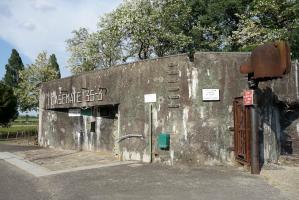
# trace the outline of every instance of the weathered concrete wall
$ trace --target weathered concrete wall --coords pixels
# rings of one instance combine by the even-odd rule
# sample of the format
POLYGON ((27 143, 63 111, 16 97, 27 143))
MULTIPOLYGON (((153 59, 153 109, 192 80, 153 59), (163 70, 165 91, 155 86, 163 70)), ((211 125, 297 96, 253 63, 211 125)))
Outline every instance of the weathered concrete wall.
POLYGON ((281 154, 291 154, 295 153, 299 154, 298 148, 299 134, 299 119, 298 88, 298 78, 297 63, 293 63, 290 73, 281 79, 274 80, 260 83, 258 93, 258 101, 260 120, 260 139, 261 157, 263 162, 277 162, 281 154))
POLYGON ((194 63, 190 63, 182 79, 186 79, 184 91, 185 105, 172 124, 172 129, 176 129, 174 137, 176 149, 173 156, 175 161, 180 161, 185 162, 211 164, 222 162, 231 161, 233 157, 231 150, 233 146, 233 132, 229 131, 229 127, 233 127, 233 108, 232 106, 233 98, 241 95, 242 90, 246 87, 246 83, 243 79, 238 70, 240 65, 247 58, 247 54, 219 53, 199 53, 195 55, 194 63), (202 99, 202 89, 215 88, 220 89, 220 101, 216 102, 204 102, 202 99), (182 126, 178 125, 181 120, 184 122, 182 126))
MULTIPOLYGON (((239 67, 247 58, 249 54, 245 53, 195 53, 194 62, 190 62, 187 55, 181 55, 139 62, 113 67, 109 69, 90 72, 79 76, 75 76, 43 84, 41 89, 40 106, 40 116, 41 124, 39 134, 39 143, 44 146, 51 146, 63 148, 77 148, 83 145, 83 149, 90 150, 108 150, 121 155, 122 159, 133 160, 142 160, 146 162, 150 161, 150 129, 152 128, 153 148, 152 153, 154 160, 171 164, 179 162, 205 164, 213 164, 223 162, 229 162, 233 160, 233 132, 228 129, 233 126, 233 108, 232 104, 234 97, 242 96, 242 92, 247 86, 247 79, 239 73, 239 67), (112 121, 107 119, 103 124, 103 118, 96 116, 68 117, 68 108, 74 108, 91 107, 100 105, 118 105, 117 114, 112 121), (220 89, 220 101, 206 102, 202 101, 202 90, 210 88, 220 89), (157 138, 160 132, 170 133, 171 143, 169 151, 158 149, 157 138), (144 102, 144 94, 150 94, 157 93, 157 102, 152 104, 152 113, 150 116, 150 105, 144 102), (96 117, 96 133, 89 133, 88 128, 89 120, 94 120, 96 117), (118 142, 117 139, 128 134, 139 135, 143 137, 130 137, 118 142), (82 129, 83 136, 79 137, 82 129)), ((292 92, 294 91, 292 75, 283 80, 285 85, 281 87, 280 80, 272 82, 272 90, 276 95, 285 99, 294 99, 292 92)), ((276 104, 270 106, 273 112, 265 108, 271 104, 261 101, 261 111, 266 116, 281 116, 279 109, 275 112, 276 104)), ((278 123, 282 118, 272 117, 270 126, 276 125, 275 132, 276 139, 282 130, 278 123)), ((274 134, 272 131, 263 131, 266 141, 270 141, 274 134)), ((268 145, 264 142, 265 148, 274 148, 276 152, 279 147, 272 143, 268 145)), ((266 93, 261 88, 261 96, 266 93)), ((268 157, 276 157, 271 155, 264 153, 268 157)), ((269 121, 264 118, 263 124, 269 121)), ((263 130, 268 130, 265 125, 263 130)))

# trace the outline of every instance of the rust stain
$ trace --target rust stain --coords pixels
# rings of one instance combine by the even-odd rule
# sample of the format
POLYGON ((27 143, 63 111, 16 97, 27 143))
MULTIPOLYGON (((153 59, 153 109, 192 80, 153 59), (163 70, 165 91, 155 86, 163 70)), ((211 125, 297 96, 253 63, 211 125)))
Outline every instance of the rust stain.
POLYGON ((274 43, 267 43, 259 46, 253 50, 251 55, 247 62, 240 67, 240 72, 244 74, 254 73, 253 79, 268 79, 281 78, 285 74, 289 73, 291 67, 290 50, 288 43, 284 41, 279 41, 274 43))

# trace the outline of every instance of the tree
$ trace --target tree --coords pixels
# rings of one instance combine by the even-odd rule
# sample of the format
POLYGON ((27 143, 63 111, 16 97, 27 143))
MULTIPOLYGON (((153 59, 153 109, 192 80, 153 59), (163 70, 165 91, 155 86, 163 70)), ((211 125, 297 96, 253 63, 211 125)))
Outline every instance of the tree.
POLYGON ((124 2, 119 8, 102 19, 102 22, 106 20, 110 23, 101 23, 100 30, 109 29, 108 27, 116 27, 112 29, 120 42, 119 43, 122 50, 121 52, 126 52, 125 60, 129 58, 137 60, 141 60, 158 56, 170 55, 170 54, 182 52, 184 48, 188 46, 191 41, 190 37, 184 34, 180 28, 184 25, 181 25, 190 13, 190 9, 183 0, 162 1, 160 0, 130 0, 124 2))
POLYGON ((114 13, 110 13, 101 18, 100 22, 98 24, 98 28, 99 30, 95 33, 94 34, 94 38, 97 42, 98 40, 99 47, 98 45, 99 53, 100 67, 102 68, 106 68, 122 62, 126 62, 127 59, 132 56, 130 52, 130 48, 128 48, 128 45, 124 38, 123 28, 117 23, 113 23, 114 18, 115 20, 114 13))
POLYGON ((156 1, 144 0, 138 0, 134 1, 130 0, 125 2, 113 12, 110 13, 101 18, 98 24, 98 31, 94 33, 88 33, 87 29, 83 28, 73 31, 74 37, 68 40, 67 41, 67 49, 71 54, 69 61, 69 67, 73 73, 77 74, 83 71, 93 70, 99 68, 104 68, 125 62, 129 59, 131 61, 149 58, 159 56, 169 55, 176 51, 172 49, 182 49, 181 46, 186 46, 186 43, 190 42, 189 38, 179 33, 166 32, 167 29, 159 29, 160 25, 158 20, 162 17, 160 15, 160 10, 156 9, 156 1))
POLYGON ((232 34, 231 40, 239 44, 242 50, 251 50, 258 45, 262 44, 269 41, 282 40, 287 40, 291 41, 291 35, 294 30, 298 29, 298 2, 294 0, 254 0, 250 8, 243 14, 239 15, 241 20, 236 31, 233 31, 233 36, 232 34))
POLYGON ((111 22, 114 26, 118 27, 118 31, 122 34, 121 39, 126 42, 127 49, 129 50, 129 55, 136 58, 141 60, 149 58, 153 52, 153 47, 156 42, 156 36, 158 32, 155 21, 156 12, 153 6, 153 2, 148 0, 138 0, 134 1, 127 1, 112 13, 111 18, 112 16, 111 22))
POLYGON ((61 75, 58 63, 57 64, 57 60, 55 54, 51 54, 53 55, 50 55, 49 62, 50 67, 55 70, 57 74, 57 78, 60 79, 61 77, 61 75))
POLYGON ((18 108, 17 99, 11 87, 5 84, 3 83, 5 82, 0 81, 0 125, 2 126, 6 126, 12 121, 16 119, 18 115, 18 108))
POLYGON ((107 25, 100 30, 94 33, 89 33, 87 29, 83 28, 73 31, 73 37, 67 40, 67 50, 72 54, 68 60, 69 67, 74 74, 78 74, 82 72, 102 68, 106 68, 121 62, 118 61, 124 59, 122 55, 122 48, 120 48, 120 35, 112 23, 106 21, 110 20, 108 17, 104 20, 104 18, 101 23, 107 25))
POLYGON ((113 12, 105 16, 101 21, 106 21, 109 23, 99 23, 100 31, 110 26, 115 28, 110 29, 117 33, 123 51, 129 52, 127 56, 137 59, 145 59, 158 56, 158 57, 180 53, 188 53, 191 55, 196 51, 213 51, 236 50, 237 46, 228 42, 228 37, 235 31, 240 20, 239 14, 244 13, 253 0, 162 0, 127 0, 113 12))
MULTIPOLYGON (((198 17, 201 27, 207 27, 204 35, 207 35, 208 40, 204 39, 199 44, 203 42, 205 44, 204 48, 210 51, 235 51, 239 49, 239 45, 229 40, 229 39, 232 34, 232 32, 238 30, 238 25, 240 21, 240 15, 250 8, 253 0, 215 0, 205 1, 204 5, 194 2, 203 2, 201 1, 195 0, 190 2, 191 6, 194 11, 192 12, 195 17, 198 17), (210 42, 214 43, 214 45, 210 45, 210 42), (206 11, 202 11, 203 8, 206 11), (213 27, 212 29, 208 27, 213 27)), ((196 38, 196 34, 192 37, 196 38)), ((200 50, 200 47, 195 50, 200 50)))
POLYGON ((19 101, 21 111, 29 111, 33 110, 37 111, 39 100, 39 91, 41 83, 56 79, 58 79, 58 75, 56 69, 55 69, 51 66, 46 52, 39 53, 34 63, 30 65, 22 71, 21 70, 20 77, 20 81, 19 86, 17 89, 17 94, 19 101))
POLYGON ((4 78, 4 83, 9 86, 13 88, 18 86, 19 80, 19 75, 20 71, 24 69, 24 66, 21 58, 19 55, 19 54, 16 49, 12 49, 12 52, 10 57, 8 60, 8 64, 5 65, 6 71, 4 78))
POLYGON ((299 26, 295 28, 294 28, 290 34, 289 42, 292 50, 292 58, 297 59, 299 58, 299 26))
POLYGON ((80 28, 79 30, 75 30, 72 32, 74 36, 73 37, 73 38, 67 40, 67 49, 71 54, 71 56, 68 61, 69 65, 69 67, 74 74, 78 74, 84 71, 88 71, 93 70, 97 68, 99 62, 98 47, 97 41, 92 37, 91 36, 86 28, 80 28))
POLYGON ((71 53, 70 62, 72 71, 76 73, 100 68, 109 67, 115 64, 126 62, 170 55, 181 53, 188 53, 191 58, 195 51, 229 51, 250 50, 255 46, 270 40, 283 39, 289 39, 293 50, 299 46, 297 37, 298 33, 298 3, 294 0, 285 0, 281 1, 277 0, 125 0, 118 8, 101 18, 98 24, 98 30, 94 33, 89 33, 86 29, 82 28, 74 32, 74 37, 68 41, 68 49, 71 53))

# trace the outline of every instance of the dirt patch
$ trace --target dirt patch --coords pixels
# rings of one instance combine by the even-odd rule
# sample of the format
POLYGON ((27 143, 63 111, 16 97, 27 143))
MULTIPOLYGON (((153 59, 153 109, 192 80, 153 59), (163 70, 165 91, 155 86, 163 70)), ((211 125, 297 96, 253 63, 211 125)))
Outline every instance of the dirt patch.
POLYGON ((297 166, 293 163, 292 165, 273 165, 275 164, 265 166, 261 172, 262 177, 270 184, 275 187, 279 189, 282 193, 285 196, 289 199, 298 199, 299 195, 299 167, 297 166))

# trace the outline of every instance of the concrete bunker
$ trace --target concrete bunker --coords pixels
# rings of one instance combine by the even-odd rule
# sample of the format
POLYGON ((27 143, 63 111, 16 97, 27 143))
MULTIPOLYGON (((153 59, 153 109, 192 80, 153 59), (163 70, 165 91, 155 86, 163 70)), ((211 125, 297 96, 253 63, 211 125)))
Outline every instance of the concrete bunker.
POLYGON ((115 155, 119 154, 115 147, 115 140, 117 140, 118 134, 118 104, 114 105, 104 105, 71 109, 68 110, 68 116, 78 120, 80 125, 76 126, 77 140, 77 145, 76 149, 80 150, 95 151, 103 151, 111 153, 115 155))
MULTIPOLYGON (((182 163, 205 164, 212 164, 229 163, 234 161, 233 141, 234 133, 233 101, 235 97, 241 96, 247 83, 246 79, 239 73, 239 67, 248 57, 250 53, 213 53, 197 52, 192 63, 186 54, 143 61, 116 66, 106 69, 89 72, 83 74, 49 82, 42 85, 40 96, 40 110, 39 145, 70 149, 79 149, 93 151, 105 151, 114 153, 124 160, 140 160, 146 162, 161 162, 169 164, 182 163), (159 149, 158 139, 161 132, 170 134, 170 149, 159 149), (70 112, 77 109, 81 116, 70 117, 70 112), (153 99, 149 102, 146 101, 146 95, 152 95, 153 99)), ((260 89, 260 110, 265 119, 274 119, 270 121, 275 124, 275 130, 267 127, 267 120, 261 120, 261 127, 263 127, 263 155, 265 161, 276 162, 281 153, 282 139, 276 136, 286 130, 295 130, 297 136, 297 117, 287 124, 283 122, 291 118, 284 114, 283 108, 279 106, 279 102, 298 102, 298 89, 295 83, 298 78, 293 67, 291 73, 282 79, 263 83, 260 89), (272 91, 273 97, 267 96, 267 87, 272 91)))

